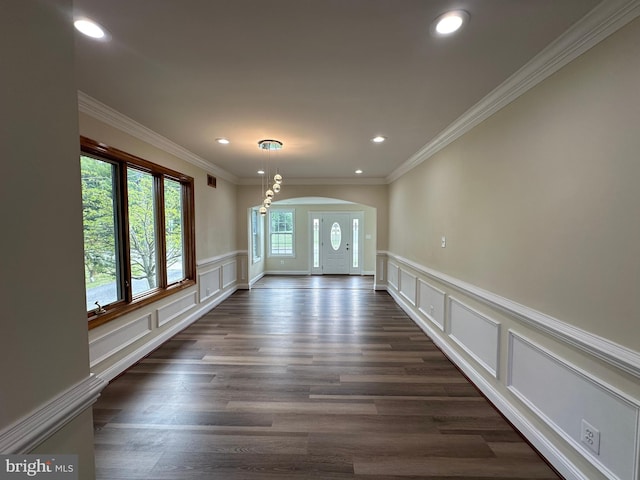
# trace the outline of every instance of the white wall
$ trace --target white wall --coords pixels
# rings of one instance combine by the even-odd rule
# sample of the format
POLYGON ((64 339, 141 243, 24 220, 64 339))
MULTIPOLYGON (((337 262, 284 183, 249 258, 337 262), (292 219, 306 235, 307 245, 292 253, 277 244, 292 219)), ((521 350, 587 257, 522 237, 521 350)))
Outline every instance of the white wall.
MULTIPOLYGON (((364 212, 365 234, 372 238, 365 239, 364 272, 371 273, 375 271, 375 249, 386 249, 388 236, 388 185, 293 185, 286 183, 286 178, 282 190, 278 195, 277 201, 308 197, 321 197, 352 202, 354 205, 292 205, 296 210, 296 227, 301 236, 296 237, 298 254, 295 259, 285 259, 285 265, 268 260, 265 255, 260 263, 251 266, 249 278, 254 279, 258 278, 266 271, 297 272, 309 272, 308 210, 322 211, 335 209, 358 210, 364 212)), ((247 220, 248 209, 258 204, 261 200, 258 187, 251 185, 238 185, 237 190, 238 231, 236 236, 238 240, 237 249, 246 251, 249 246, 249 224, 247 220)), ((265 235, 267 234, 265 222, 265 235)))
POLYGON ((0 3, 0 56, 2 63, 0 98, 2 125, 0 129, 0 157, 3 163, 3 176, 0 199, 3 253, 1 282, 0 347, 2 366, 0 374, 0 453, 24 453, 35 450, 44 453, 78 454, 80 458, 80 478, 94 478, 92 414, 89 407, 102 386, 89 376, 86 316, 84 302, 82 222, 76 90, 74 82, 73 27, 67 14, 73 5, 70 0, 33 1, 23 0, 0 3))
POLYGON ((640 304, 636 301, 640 271, 639 177, 640 72, 640 20, 636 19, 390 185, 389 250, 378 255, 390 293, 567 478, 605 478, 638 479, 640 380, 640 304), (590 450, 581 442, 583 418, 601 432, 599 454, 590 450), (446 235, 446 248, 441 248, 441 237, 446 235))
POLYGON ((271 208, 276 209, 281 208, 294 210, 295 224, 294 244, 295 257, 269 257, 268 252, 268 226, 265 220, 265 244, 264 249, 267 253, 265 267, 267 272, 273 274, 286 273, 311 274, 311 245, 309 212, 322 212, 347 211, 362 212, 363 216, 364 230, 362 259, 363 265, 362 273, 371 275, 375 272, 376 241, 376 212, 374 208, 357 204, 322 204, 318 205, 296 204, 278 205, 276 201, 271 208))

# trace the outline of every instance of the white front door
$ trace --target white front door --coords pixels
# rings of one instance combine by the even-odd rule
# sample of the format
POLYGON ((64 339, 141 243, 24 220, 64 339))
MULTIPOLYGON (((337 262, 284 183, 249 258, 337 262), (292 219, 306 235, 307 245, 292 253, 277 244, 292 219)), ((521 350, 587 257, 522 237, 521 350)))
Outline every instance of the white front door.
POLYGON ((325 274, 349 274, 350 270, 351 254, 352 250, 351 241, 350 213, 332 213, 324 215, 321 224, 322 266, 322 272, 325 274))

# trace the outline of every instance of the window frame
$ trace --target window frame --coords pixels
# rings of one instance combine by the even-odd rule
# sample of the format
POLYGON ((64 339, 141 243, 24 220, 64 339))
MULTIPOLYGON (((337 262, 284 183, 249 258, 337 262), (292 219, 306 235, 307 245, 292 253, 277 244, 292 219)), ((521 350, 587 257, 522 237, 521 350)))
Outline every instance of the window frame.
POLYGON ((295 258, 296 254, 295 243, 295 233, 296 229, 295 220, 295 209, 291 208, 278 208, 270 207, 268 213, 268 257, 291 258, 295 258), (271 217, 273 212, 284 212, 291 213, 292 218, 292 222, 291 241, 292 239, 291 253, 275 253, 271 250, 273 249, 272 242, 272 235, 275 233, 284 233, 282 232, 272 232, 272 224, 271 217))
POLYGON ((101 313, 91 310, 87 312, 88 328, 91 329, 172 294, 196 284, 195 221, 194 178, 189 176, 88 138, 80 136, 80 154, 116 165, 116 230, 117 258, 119 263, 117 267, 121 275, 119 279, 123 293, 122 299, 104 306, 105 312, 101 313), (128 167, 152 175, 154 188, 153 193, 155 202, 158 207, 155 212, 158 286, 154 288, 134 296, 132 292, 129 231, 127 172, 128 167), (184 278, 180 281, 168 284, 166 262, 166 235, 164 209, 164 177, 180 183, 182 187, 183 219, 184 278))
POLYGON ((252 256, 252 265, 262 261, 263 249, 263 226, 264 222, 263 218, 259 213, 259 209, 256 207, 250 209, 250 225, 251 233, 250 231, 252 256))

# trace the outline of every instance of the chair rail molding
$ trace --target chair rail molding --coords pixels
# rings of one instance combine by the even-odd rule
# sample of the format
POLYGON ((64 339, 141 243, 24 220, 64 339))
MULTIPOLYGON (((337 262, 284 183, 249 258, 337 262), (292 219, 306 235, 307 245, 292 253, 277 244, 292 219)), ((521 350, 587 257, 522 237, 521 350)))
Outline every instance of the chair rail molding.
POLYGON ((101 376, 90 374, 90 375, 7 427, 0 432, 0 452, 8 454, 23 454, 27 453, 50 437, 82 413, 94 403, 107 383, 101 376))
POLYGON ((199 260, 196 261, 196 266, 200 269, 204 269, 211 265, 231 259, 235 259, 236 257, 244 255, 248 255, 248 250, 236 250, 223 254, 199 260))
POLYGON ((535 328, 579 349, 640 379, 640 352, 631 349, 569 324, 558 319, 483 289, 474 285, 389 252, 384 252, 390 262, 406 266, 419 273, 442 283, 487 305, 514 317, 525 324, 535 328))

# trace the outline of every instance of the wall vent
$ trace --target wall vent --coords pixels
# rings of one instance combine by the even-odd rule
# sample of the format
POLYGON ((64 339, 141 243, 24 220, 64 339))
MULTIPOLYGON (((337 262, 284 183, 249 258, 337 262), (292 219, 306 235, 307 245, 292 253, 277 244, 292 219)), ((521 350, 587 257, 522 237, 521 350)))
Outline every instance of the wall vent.
POLYGON ((216 177, 213 176, 209 174, 207 176, 207 185, 211 187, 216 188, 216 184, 217 180, 216 177))

